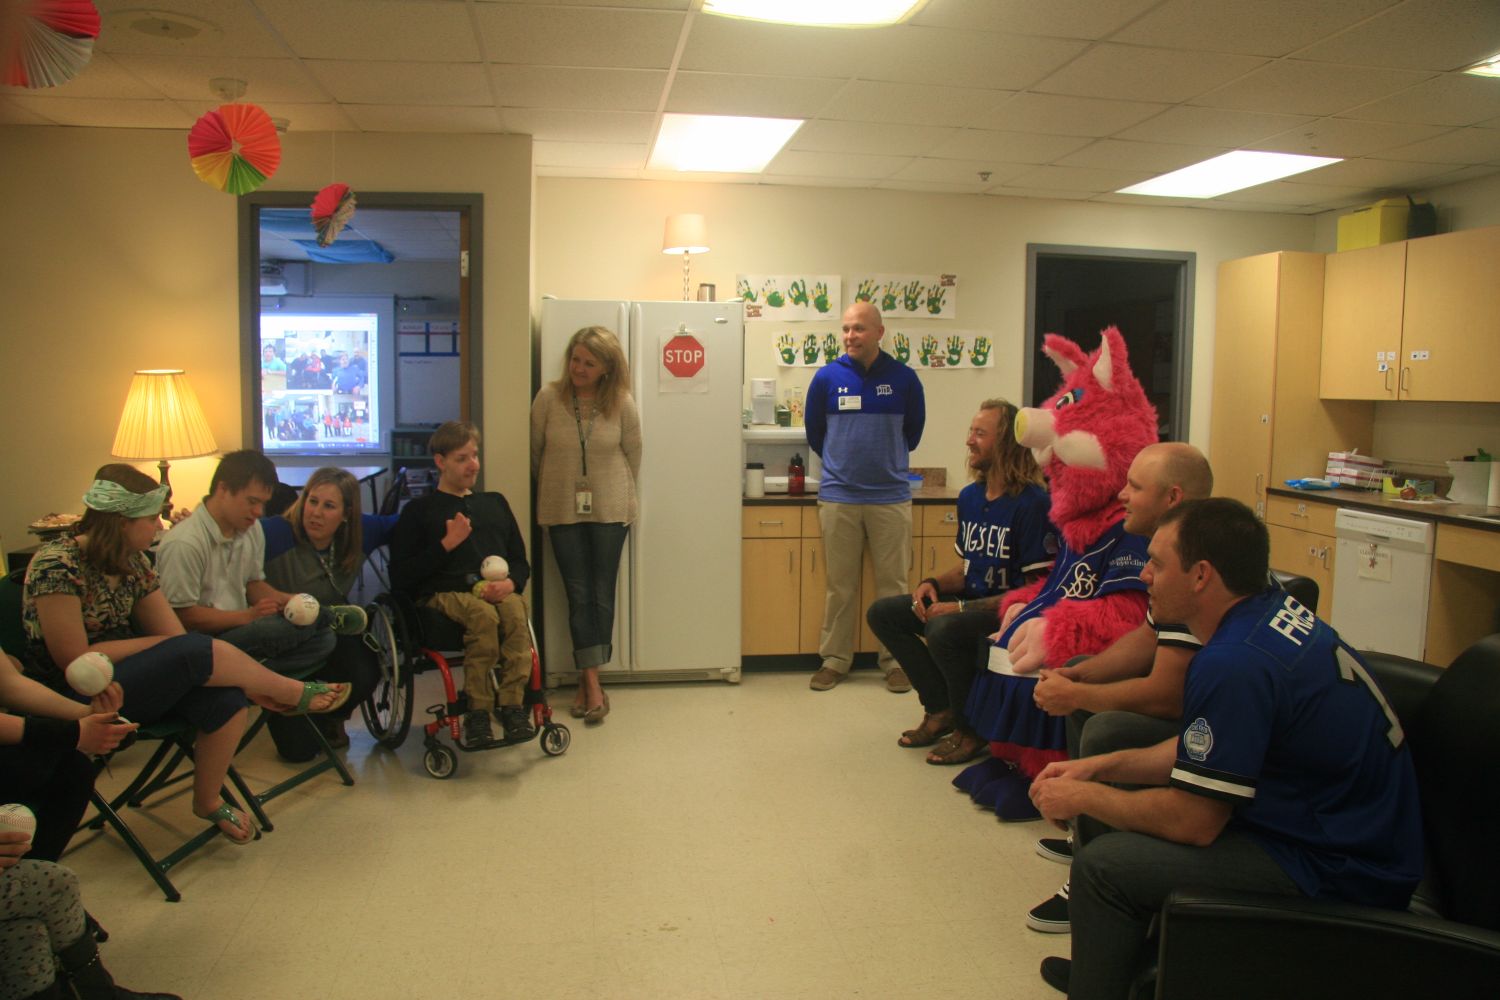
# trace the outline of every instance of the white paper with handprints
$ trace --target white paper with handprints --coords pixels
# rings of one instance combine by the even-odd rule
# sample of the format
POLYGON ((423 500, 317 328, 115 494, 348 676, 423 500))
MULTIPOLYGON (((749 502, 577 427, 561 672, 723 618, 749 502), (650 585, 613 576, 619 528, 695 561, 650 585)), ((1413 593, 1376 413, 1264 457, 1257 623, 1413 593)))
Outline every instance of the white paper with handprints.
POLYGON ((957 314, 956 297, 958 280, 955 274, 923 275, 868 274, 855 276, 851 302, 868 302, 875 305, 886 320, 895 318, 955 319, 957 314))
POLYGON ((881 347, 898 360, 917 370, 962 370, 994 367, 994 337, 987 331, 963 330, 946 330, 940 333, 920 330, 910 331, 888 325, 881 347))
POLYGON ((787 321, 815 320, 825 318, 837 321, 842 314, 841 293, 841 277, 837 275, 737 275, 737 296, 744 300, 745 319, 773 319, 787 321))

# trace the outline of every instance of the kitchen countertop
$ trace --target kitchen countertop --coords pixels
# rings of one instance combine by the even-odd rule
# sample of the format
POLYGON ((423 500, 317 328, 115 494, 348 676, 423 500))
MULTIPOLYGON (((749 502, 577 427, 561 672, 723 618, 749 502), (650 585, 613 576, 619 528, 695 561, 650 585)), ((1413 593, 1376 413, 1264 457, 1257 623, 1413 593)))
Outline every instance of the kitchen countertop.
MULTIPOLYGON (((741 499, 744 506, 814 506, 820 496, 815 492, 800 496, 792 496, 785 494, 769 494, 765 497, 741 499)), ((956 502, 958 490, 947 486, 939 487, 924 486, 912 494, 913 505, 931 505, 956 502)))
POLYGON ((1288 487, 1272 486, 1266 491, 1272 495, 1295 498, 1302 501, 1369 510, 1390 515, 1496 531, 1500 531, 1500 520, 1488 520, 1474 515, 1500 515, 1500 508, 1442 502, 1432 503, 1417 503, 1394 500, 1378 492, 1343 488, 1328 490, 1299 490, 1288 487))

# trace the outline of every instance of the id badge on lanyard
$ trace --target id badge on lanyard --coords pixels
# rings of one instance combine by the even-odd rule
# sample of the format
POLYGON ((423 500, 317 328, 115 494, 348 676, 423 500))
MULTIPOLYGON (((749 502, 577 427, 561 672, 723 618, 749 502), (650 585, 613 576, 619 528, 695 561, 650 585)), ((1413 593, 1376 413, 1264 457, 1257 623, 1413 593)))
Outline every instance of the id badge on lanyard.
POLYGON ((593 511, 593 496, 587 480, 581 478, 575 481, 575 513, 582 515, 591 515, 593 511))
POLYGON ((592 432, 595 413, 592 407, 586 429, 581 416, 578 400, 575 394, 573 401, 575 421, 578 429, 581 458, 581 476, 575 480, 575 513, 579 515, 593 515, 593 495, 587 479, 587 444, 592 432))

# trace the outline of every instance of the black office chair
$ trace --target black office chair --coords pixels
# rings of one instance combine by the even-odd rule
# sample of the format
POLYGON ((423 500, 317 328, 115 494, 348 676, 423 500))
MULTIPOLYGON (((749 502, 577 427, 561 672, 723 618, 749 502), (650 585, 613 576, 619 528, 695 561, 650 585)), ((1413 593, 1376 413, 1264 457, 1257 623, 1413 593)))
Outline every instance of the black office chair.
POLYGON ((1318 584, 1310 578, 1280 570, 1272 569, 1271 574, 1279 586, 1310 611, 1316 613, 1320 592, 1318 584))

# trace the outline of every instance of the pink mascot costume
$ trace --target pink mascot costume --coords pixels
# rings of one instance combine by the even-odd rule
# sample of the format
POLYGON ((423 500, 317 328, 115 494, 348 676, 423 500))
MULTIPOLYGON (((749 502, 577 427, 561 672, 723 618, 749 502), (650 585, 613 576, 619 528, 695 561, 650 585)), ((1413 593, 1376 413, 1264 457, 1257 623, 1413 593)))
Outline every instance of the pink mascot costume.
POLYGON ((988 669, 975 677, 966 711, 977 732, 991 743, 992 757, 965 770, 953 783, 1005 819, 1035 818, 1028 794, 1030 781, 1050 761, 1065 759, 1065 718, 1047 716, 1033 702, 1038 669, 1061 667, 1074 656, 1097 653, 1144 621, 1147 589, 1140 577, 1149 540, 1123 532, 1124 510, 1118 498, 1134 455, 1157 439, 1157 415, 1129 367, 1124 339, 1114 326, 1103 331, 1100 349, 1087 355, 1072 340, 1048 334, 1043 351, 1063 373, 1062 387, 1039 408, 1021 409, 1014 423, 1018 441, 1032 449, 1051 486, 1051 518, 1063 542, 1047 579, 1009 592, 1000 603, 1002 632, 989 650, 988 669))

